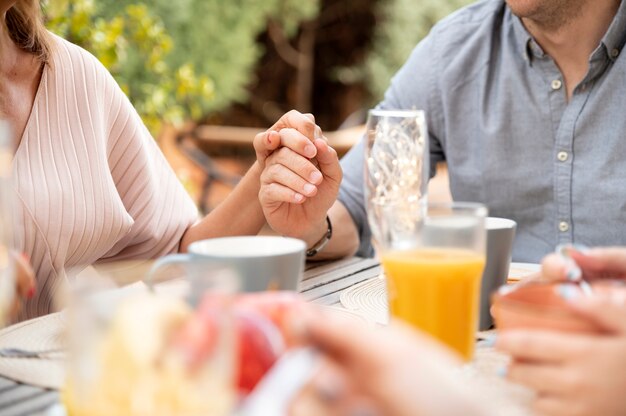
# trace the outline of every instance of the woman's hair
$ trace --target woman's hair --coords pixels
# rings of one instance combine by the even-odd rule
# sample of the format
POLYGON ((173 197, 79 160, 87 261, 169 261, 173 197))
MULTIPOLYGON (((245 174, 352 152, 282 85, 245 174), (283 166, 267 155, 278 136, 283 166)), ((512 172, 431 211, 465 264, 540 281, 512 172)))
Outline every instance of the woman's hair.
POLYGON ((6 12, 6 23, 10 37, 19 48, 36 56, 41 62, 48 63, 50 55, 50 41, 49 34, 44 25, 39 0, 17 0, 13 7, 6 12))

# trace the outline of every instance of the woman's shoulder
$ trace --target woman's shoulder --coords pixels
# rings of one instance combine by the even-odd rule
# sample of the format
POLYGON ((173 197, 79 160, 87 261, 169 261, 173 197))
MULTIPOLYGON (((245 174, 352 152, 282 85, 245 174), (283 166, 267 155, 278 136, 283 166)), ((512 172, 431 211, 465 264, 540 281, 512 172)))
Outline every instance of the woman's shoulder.
POLYGON ((77 45, 70 42, 55 34, 50 33, 52 48, 50 63, 53 71, 66 75, 71 74, 72 78, 79 77, 95 77, 108 79, 112 79, 108 71, 96 57, 88 51, 77 45))

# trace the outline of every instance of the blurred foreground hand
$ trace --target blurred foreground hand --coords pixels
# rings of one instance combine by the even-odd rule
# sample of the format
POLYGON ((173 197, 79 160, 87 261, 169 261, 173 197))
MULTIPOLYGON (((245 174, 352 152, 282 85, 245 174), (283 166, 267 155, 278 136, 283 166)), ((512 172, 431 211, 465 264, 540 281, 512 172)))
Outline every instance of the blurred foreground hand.
POLYGON ((483 415, 487 414, 475 398, 471 397, 458 381, 458 368, 462 363, 459 357, 446 347, 427 336, 400 322, 392 322, 388 327, 375 329, 355 320, 326 314, 312 307, 294 319, 296 330, 306 342, 315 346, 322 352, 328 362, 326 366, 293 406, 293 413, 299 415, 312 414, 413 416, 418 415, 483 415))
POLYGON ((14 269, 16 272, 16 277, 14 287, 9 289, 14 291, 14 293, 6 298, 11 300, 11 304, 8 306, 6 311, 7 315, 4 320, 5 323, 9 323, 16 320, 22 308, 24 300, 31 298, 34 296, 36 288, 35 275, 28 258, 22 254, 11 252, 9 261, 13 262, 14 269))
MULTIPOLYGON (((496 348, 512 356, 513 360, 507 371, 507 377, 512 381, 528 386, 537 392, 535 407, 538 414, 571 416, 582 415, 626 415, 626 370, 626 314, 626 288, 618 286, 594 286, 593 297, 571 299, 571 308, 583 318, 593 321, 598 327, 598 334, 580 334, 541 330, 516 330, 502 331, 498 336, 496 348)), ((626 249, 621 247, 588 249, 568 248, 568 255, 582 271, 583 278, 590 281, 607 278, 617 278, 622 279, 626 277, 626 249)), ((544 258, 541 275, 543 279, 556 281, 567 280, 572 266, 561 256, 553 254, 544 258)))

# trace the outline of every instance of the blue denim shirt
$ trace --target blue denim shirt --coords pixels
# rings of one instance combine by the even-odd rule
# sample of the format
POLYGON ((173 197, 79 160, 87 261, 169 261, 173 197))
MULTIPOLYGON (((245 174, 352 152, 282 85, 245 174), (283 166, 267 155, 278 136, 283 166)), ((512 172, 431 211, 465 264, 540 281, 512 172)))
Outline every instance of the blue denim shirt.
MULTIPOLYGON (((393 79, 380 108, 408 109, 413 108, 426 110, 430 141, 431 168, 440 160, 448 163, 453 200, 483 202, 489 207, 490 215, 514 219, 519 224, 512 257, 516 261, 537 262, 560 243, 577 243, 589 245, 626 245, 626 83, 626 53, 621 53, 626 37, 626 2, 622 2, 617 14, 598 47, 590 56, 588 72, 568 103, 563 77, 556 64, 533 39, 503 0, 485 0, 462 9, 437 24, 426 38, 417 45, 409 59, 393 79)), ((363 176, 363 140, 342 159, 344 178, 338 198, 349 210, 359 230, 361 243, 358 255, 373 255, 364 201, 363 176)))

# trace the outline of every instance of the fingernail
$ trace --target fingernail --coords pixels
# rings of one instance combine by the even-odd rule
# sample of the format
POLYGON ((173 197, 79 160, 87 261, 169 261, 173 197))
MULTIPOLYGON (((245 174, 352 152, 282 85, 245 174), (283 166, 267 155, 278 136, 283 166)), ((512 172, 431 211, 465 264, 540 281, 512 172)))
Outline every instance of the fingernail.
POLYGON ((307 144, 304 149, 305 156, 309 157, 310 158, 314 157, 316 155, 317 151, 314 145, 312 144, 307 144))
POLYGON ((33 298, 36 292, 36 287, 34 284, 28 291, 26 295, 27 298, 29 299, 33 298))
POLYGON ((323 178, 322 174, 318 171, 315 171, 310 174, 310 181, 315 184, 318 184, 323 178))
POLYGON ((294 198, 295 201, 298 202, 302 202, 304 200, 304 196, 298 193, 295 193, 294 198))
POLYGON ((567 268, 566 275, 566 279, 570 281, 579 281, 582 277, 582 272, 580 268, 573 258, 570 255, 570 251, 574 250, 572 245, 558 245, 555 251, 561 258, 564 262, 567 268))
POLYGON ((569 258, 572 251, 577 252, 582 254, 586 254, 590 251, 589 247, 583 244, 575 243, 577 244, 562 244, 557 246, 556 252, 560 254, 564 257, 569 258))
POLYGON ((579 297, 580 293, 578 289, 574 285, 568 284, 561 284, 555 288, 557 295, 566 300, 571 301, 579 297))
POLYGON ((483 340, 482 345, 486 347, 494 347, 497 339, 497 335, 493 334, 488 336, 483 340))
POLYGON ((571 249, 583 254, 587 254, 590 250, 591 249, 587 246, 583 244, 572 244, 571 247, 571 249))
POLYGON ((505 378, 507 376, 508 372, 508 367, 506 366, 500 366, 496 371, 496 375, 501 378, 505 378))
POLYGON ((30 256, 26 253, 22 252, 21 254, 20 252, 20 255, 24 261, 25 260, 28 263, 30 263, 30 256))
POLYGON ((318 126, 316 125, 314 133, 314 139, 321 139, 323 137, 322 133, 322 129, 318 126))
POLYGON ((303 188, 305 193, 305 194, 309 195, 313 193, 316 189, 317 188, 313 185, 308 183, 306 184, 305 184, 303 188))
POLYGON ((581 280, 582 276, 582 272, 580 268, 576 265, 570 265, 566 275, 567 280, 572 281, 577 281, 581 280))

